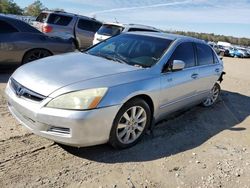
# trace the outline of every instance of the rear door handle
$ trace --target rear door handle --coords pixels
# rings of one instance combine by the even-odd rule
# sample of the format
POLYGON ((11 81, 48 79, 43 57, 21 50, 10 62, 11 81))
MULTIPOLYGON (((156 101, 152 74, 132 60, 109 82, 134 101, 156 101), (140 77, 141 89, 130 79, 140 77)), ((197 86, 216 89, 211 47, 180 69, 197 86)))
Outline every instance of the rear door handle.
POLYGON ((167 80, 168 82, 172 82, 174 80, 172 78, 168 78, 167 80))
POLYGON ((219 73, 220 71, 219 67, 218 69, 217 67, 215 70, 216 73, 219 73))
POLYGON ((195 73, 190 76, 194 79, 195 79, 199 76, 197 75, 199 74, 195 73))

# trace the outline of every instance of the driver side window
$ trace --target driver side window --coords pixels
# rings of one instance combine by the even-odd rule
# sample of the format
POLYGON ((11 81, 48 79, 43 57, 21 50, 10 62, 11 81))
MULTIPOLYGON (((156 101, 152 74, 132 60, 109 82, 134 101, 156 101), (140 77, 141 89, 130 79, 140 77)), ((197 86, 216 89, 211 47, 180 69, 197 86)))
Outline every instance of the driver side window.
POLYGON ((185 68, 195 67, 195 56, 193 44, 190 42, 183 42, 185 43, 181 43, 175 50, 170 59, 168 63, 171 65, 172 65, 173 61, 176 60, 181 60, 185 62, 185 68))

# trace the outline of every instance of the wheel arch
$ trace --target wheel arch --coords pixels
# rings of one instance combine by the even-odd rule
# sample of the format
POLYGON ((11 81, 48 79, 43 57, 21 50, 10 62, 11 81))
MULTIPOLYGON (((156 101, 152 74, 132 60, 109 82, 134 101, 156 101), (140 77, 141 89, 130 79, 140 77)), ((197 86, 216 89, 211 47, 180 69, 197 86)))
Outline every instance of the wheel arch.
POLYGON ((154 114, 154 104, 152 99, 149 95, 143 94, 139 94, 137 95, 136 95, 132 97, 128 100, 124 103, 126 103, 137 98, 143 99, 149 106, 152 114, 154 114))
POLYGON ((30 52, 34 50, 44 50, 48 52, 52 55, 54 55, 51 51, 45 48, 31 48, 33 49, 29 49, 26 51, 25 52, 23 55, 21 63, 22 66, 23 64, 23 62, 26 55, 30 52))
POLYGON ((126 100, 120 108, 118 112, 119 112, 122 107, 127 103, 132 100, 137 99, 141 99, 143 100, 148 104, 151 111, 151 122, 149 128, 148 126, 149 131, 153 126, 155 119, 154 120, 155 105, 152 99, 149 95, 145 94, 137 94, 133 96, 126 100))
POLYGON ((70 39, 74 45, 76 50, 77 48, 79 51, 79 40, 75 39, 77 38, 71 37, 70 39))

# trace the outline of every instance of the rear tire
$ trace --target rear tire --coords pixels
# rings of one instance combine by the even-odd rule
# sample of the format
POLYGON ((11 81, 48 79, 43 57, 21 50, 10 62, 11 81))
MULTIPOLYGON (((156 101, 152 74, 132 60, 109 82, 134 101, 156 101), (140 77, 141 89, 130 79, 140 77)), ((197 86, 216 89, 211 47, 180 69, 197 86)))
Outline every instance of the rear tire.
POLYGON ((119 111, 114 120, 112 129, 111 130, 109 143, 115 148, 117 149, 121 149, 128 148, 133 146, 140 141, 149 127, 151 122, 151 111, 149 105, 143 100, 138 98, 127 102, 124 105, 119 111))
POLYGON ((47 57, 52 55, 52 53, 47 50, 43 49, 35 49, 33 50, 32 50, 26 53, 23 58, 22 64, 25 64, 30 62, 36 60, 47 57))
POLYGON ((221 91, 221 88, 219 84, 217 83, 215 83, 215 84, 211 90, 209 95, 202 103, 203 106, 205 107, 209 107, 211 106, 218 101, 219 96, 221 91))

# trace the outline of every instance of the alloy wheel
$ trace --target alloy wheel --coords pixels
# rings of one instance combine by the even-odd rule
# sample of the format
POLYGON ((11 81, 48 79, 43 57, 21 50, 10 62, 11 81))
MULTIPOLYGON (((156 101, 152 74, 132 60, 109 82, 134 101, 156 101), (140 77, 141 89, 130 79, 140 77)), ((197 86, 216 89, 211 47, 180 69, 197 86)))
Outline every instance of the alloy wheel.
POLYGON ((146 112, 142 107, 138 106, 134 106, 130 108, 121 116, 116 131, 117 137, 120 142, 124 144, 128 144, 132 143, 136 140, 137 140, 144 130, 147 122, 147 116, 146 112))
POLYGON ((42 50, 34 50, 30 52, 24 57, 23 64, 31 62, 35 60, 36 60, 50 56, 51 56, 50 52, 40 49, 42 50))
POLYGON ((217 100, 219 96, 220 92, 220 86, 217 84, 216 83, 210 92, 209 96, 203 103, 204 106, 207 107, 213 105, 217 100))

